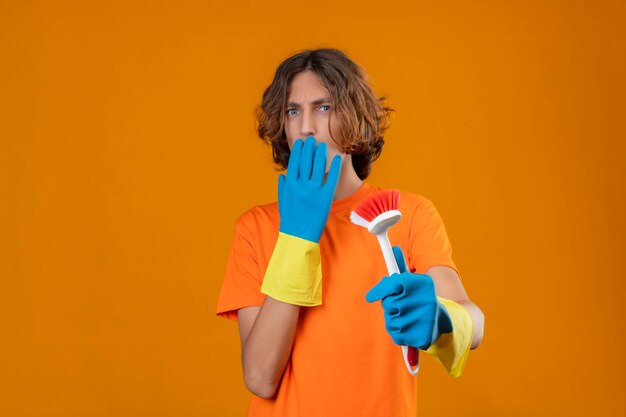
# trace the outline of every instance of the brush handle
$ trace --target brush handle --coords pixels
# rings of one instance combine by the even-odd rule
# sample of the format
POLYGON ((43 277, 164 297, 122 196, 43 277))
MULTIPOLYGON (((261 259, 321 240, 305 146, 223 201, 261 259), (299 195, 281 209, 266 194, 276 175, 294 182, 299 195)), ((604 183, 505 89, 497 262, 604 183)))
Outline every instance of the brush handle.
MULTIPOLYGON (((376 234, 385 260, 389 275, 400 272, 387 234, 387 229, 386 229, 376 234)), ((419 352, 415 347, 407 346, 402 346, 403 358, 408 371, 411 375, 415 376, 419 370, 419 352)))
POLYGON ((388 238, 387 230, 385 229, 383 232, 376 234, 379 243, 382 251, 389 275, 400 272, 396 261, 393 252, 392 247, 388 238))

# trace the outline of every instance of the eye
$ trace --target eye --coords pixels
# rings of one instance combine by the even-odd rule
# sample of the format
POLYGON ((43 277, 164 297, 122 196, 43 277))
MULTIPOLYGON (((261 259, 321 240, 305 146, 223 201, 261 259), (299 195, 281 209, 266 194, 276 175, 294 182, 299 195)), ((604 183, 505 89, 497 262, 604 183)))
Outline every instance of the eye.
POLYGON ((295 114, 290 112, 295 111, 297 111, 297 109, 293 109, 294 108, 290 109, 287 109, 286 113, 288 113, 286 114, 290 116, 293 115, 295 114))
POLYGON ((328 105, 323 105, 325 106, 321 106, 320 109, 323 108, 327 108, 329 109, 325 111, 329 111, 330 110, 330 106, 328 105))

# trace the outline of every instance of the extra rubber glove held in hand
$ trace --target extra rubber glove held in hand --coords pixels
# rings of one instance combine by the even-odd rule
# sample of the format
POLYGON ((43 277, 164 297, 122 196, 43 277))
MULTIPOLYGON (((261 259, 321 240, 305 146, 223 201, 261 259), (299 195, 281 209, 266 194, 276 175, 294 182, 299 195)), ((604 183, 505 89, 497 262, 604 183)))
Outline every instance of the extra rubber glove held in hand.
POLYGON ((435 343, 441 334, 453 332, 452 322, 447 310, 439 301, 435 291, 434 282, 429 275, 408 272, 404 256, 400 247, 394 245, 393 250, 400 272, 385 277, 366 294, 366 301, 371 303, 380 300, 384 311, 386 329, 392 338, 395 344, 413 346, 424 351, 435 343))
POLYGON ((324 142, 316 146, 316 140, 311 136, 304 142, 300 139, 296 140, 292 148, 286 175, 280 175, 278 181, 278 202, 280 217, 279 236, 261 287, 261 292, 283 302, 304 306, 313 306, 322 304, 322 272, 319 242, 328 218, 341 168, 341 157, 337 155, 333 159, 325 184, 324 180, 327 158, 327 146, 324 142))

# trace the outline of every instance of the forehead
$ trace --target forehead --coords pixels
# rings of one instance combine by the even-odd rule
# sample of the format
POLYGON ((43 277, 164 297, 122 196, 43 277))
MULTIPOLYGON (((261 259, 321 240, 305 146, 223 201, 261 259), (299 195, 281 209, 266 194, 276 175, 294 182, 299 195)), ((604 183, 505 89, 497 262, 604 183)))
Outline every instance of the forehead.
POLYGON ((324 97, 328 95, 328 90, 324 86, 315 72, 308 70, 296 75, 293 79, 290 87, 289 100, 291 101, 312 100, 324 97))

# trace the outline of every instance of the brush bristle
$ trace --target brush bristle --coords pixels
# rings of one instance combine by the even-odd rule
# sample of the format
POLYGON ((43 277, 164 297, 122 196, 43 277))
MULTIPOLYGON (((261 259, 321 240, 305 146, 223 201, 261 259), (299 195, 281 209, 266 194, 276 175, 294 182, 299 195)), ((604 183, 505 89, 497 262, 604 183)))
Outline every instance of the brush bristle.
POLYGON ((359 204, 354 210, 360 217, 369 222, 373 220, 379 215, 385 212, 398 209, 400 194, 398 190, 381 190, 359 204))
POLYGON ((353 211, 352 211, 350 216, 350 220, 355 224, 366 228, 369 228, 370 224, 371 223, 364 219, 353 211))

